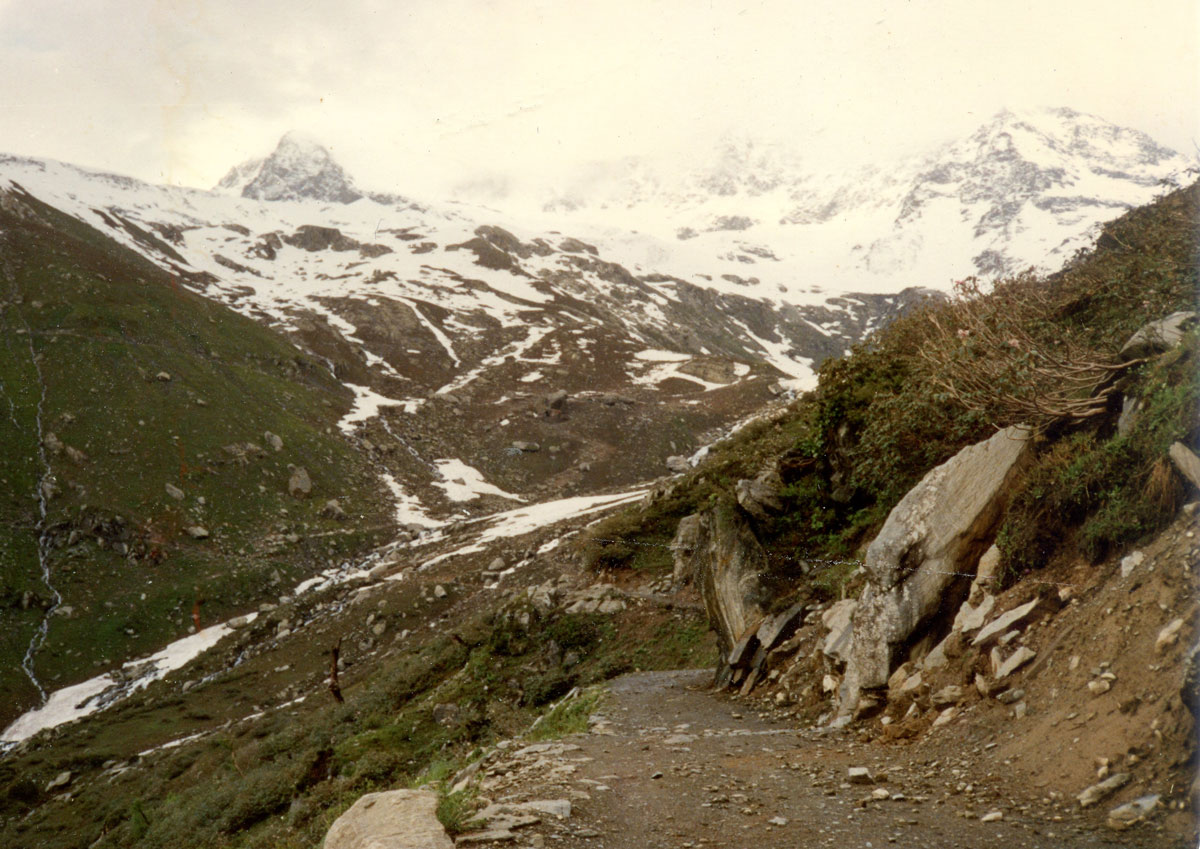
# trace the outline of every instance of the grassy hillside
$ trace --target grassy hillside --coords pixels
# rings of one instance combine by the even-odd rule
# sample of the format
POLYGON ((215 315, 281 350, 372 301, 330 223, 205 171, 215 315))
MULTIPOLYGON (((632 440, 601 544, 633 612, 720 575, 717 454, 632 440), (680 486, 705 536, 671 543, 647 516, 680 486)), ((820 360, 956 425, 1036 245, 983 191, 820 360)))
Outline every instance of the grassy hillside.
POLYGON ((165 273, 88 227, 16 191, 0 204, 0 540, 0 688, 11 696, 0 710, 0 725, 34 702, 37 694, 18 664, 56 596, 42 579, 41 556, 61 599, 32 667, 46 689, 90 675, 187 633, 198 600, 202 625, 288 587, 296 577, 376 538, 389 523, 370 471, 333 428, 350 398, 328 373, 278 334, 190 292, 165 273), (311 498, 300 500, 288 495, 289 465, 305 467, 314 485, 311 498), (336 496, 351 518, 345 522, 320 517, 320 507, 336 496), (265 432, 280 436, 283 450, 272 449, 265 432))

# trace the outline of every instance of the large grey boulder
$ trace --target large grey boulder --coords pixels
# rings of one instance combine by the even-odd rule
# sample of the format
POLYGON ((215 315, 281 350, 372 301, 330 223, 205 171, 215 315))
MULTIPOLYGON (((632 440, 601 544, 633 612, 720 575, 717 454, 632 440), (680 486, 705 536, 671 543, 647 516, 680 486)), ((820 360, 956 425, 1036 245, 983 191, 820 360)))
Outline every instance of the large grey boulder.
POLYGON ((1135 359, 1169 351, 1179 344, 1186 332, 1195 324, 1199 318, 1195 312, 1182 311, 1171 314, 1162 319, 1149 323, 1134 333, 1121 349, 1119 356, 1124 359, 1135 359))
POLYGON ((762 620, 771 592, 765 578, 767 571, 767 557, 743 514, 730 506, 718 507, 684 519, 676 536, 676 575, 691 576, 702 595, 711 627, 717 632, 722 661, 726 660, 739 639, 762 620))
POLYGON ((942 607, 944 597, 956 587, 965 591, 970 579, 961 576, 975 565, 990 542, 1006 501, 1008 485, 1028 451, 1029 431, 1019 427, 1008 427, 987 440, 967 448, 928 473, 894 508, 878 535, 868 548, 865 567, 868 582, 854 611, 852 644, 839 698, 839 717, 852 716, 864 691, 886 687, 897 654, 908 639, 942 607))
POLYGON ((403 790, 365 794, 334 822, 327 833, 323 845, 324 849, 453 849, 454 844, 436 817, 437 795, 430 790, 403 790))

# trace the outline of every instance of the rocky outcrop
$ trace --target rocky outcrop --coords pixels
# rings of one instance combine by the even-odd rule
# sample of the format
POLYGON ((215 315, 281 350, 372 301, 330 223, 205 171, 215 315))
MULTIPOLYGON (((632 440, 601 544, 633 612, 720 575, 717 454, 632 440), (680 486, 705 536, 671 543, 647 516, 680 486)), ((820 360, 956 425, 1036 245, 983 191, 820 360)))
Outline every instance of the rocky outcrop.
POLYGON ((1006 487, 1027 452, 1028 431, 1012 426, 981 443, 969 447, 931 471, 896 505, 876 539, 869 545, 865 566, 868 581, 853 616, 853 642, 839 696, 838 716, 847 717, 870 706, 870 696, 860 705, 865 692, 884 688, 907 641, 937 613, 947 595, 958 589, 965 596, 970 574, 990 540, 1006 499, 1006 487))
POLYGON ((437 794, 427 790, 395 790, 364 795, 334 822, 328 831, 323 845, 325 849, 452 849, 454 843, 447 835, 436 816, 437 794))
POLYGON ((739 505, 756 520, 763 521, 783 511, 783 505, 780 499, 780 492, 783 485, 777 470, 772 468, 762 472, 753 479, 743 479, 738 481, 735 487, 735 493, 739 505))
POLYGON ((744 516, 731 506, 721 506, 702 513, 687 517, 681 522, 672 546, 676 556, 676 575, 682 584, 693 580, 702 595, 710 624, 717 633, 722 662, 726 663, 739 640, 751 629, 756 629, 764 617, 765 606, 773 595, 766 579, 767 567, 766 555, 744 516))

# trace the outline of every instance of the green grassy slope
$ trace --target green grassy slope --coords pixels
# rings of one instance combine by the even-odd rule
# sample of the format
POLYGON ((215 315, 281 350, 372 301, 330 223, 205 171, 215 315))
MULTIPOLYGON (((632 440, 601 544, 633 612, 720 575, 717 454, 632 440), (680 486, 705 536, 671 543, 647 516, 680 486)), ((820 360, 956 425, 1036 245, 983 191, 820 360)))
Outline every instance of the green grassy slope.
POLYGON ((33 665, 46 690, 90 675, 187 633, 198 598, 203 625, 280 591, 334 557, 377 540, 389 525, 387 505, 365 463, 337 434, 335 422, 349 406, 349 394, 320 366, 279 335, 189 291, 167 274, 87 226, 17 192, 0 202, 0 689, 12 696, 0 708, 0 726, 37 699, 32 685, 18 665, 54 596, 40 576, 39 540, 62 601, 33 665), (311 499, 293 499, 287 492, 290 465, 306 467, 314 484, 311 499), (343 522, 320 517, 321 505, 336 496, 350 517, 343 522), (263 436, 268 430, 283 439, 283 450, 274 451, 263 436), (209 531, 208 539, 193 539, 186 531, 199 525, 209 531), (180 501, 167 492, 168 483, 185 493, 180 501), (42 521, 39 487, 48 496, 42 521))

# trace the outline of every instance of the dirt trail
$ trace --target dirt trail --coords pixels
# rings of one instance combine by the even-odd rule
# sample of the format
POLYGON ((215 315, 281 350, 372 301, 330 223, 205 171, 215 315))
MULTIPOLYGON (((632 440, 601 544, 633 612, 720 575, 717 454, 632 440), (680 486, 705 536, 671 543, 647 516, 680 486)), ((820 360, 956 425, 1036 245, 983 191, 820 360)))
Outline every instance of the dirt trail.
POLYGON ((558 798, 572 801, 570 818, 543 817, 541 823, 517 829, 507 841, 483 841, 475 845, 631 849, 855 846, 860 847, 1086 847, 1159 847, 1183 845, 1148 824, 1119 834, 1103 828, 1103 816, 1081 811, 1072 797, 1053 801, 1019 780, 990 744, 963 739, 970 731, 936 729, 917 745, 863 743, 847 732, 799 729, 742 707, 734 698, 709 691, 707 671, 635 673, 613 680, 588 733, 504 754, 485 767, 484 791, 490 801, 505 802, 558 798), (851 783, 850 768, 867 767, 874 781, 851 783))

